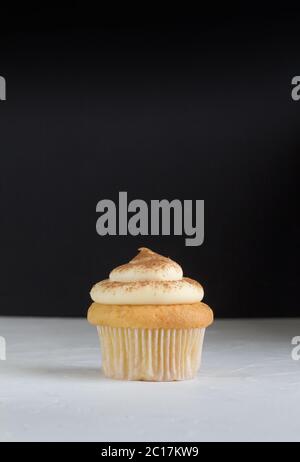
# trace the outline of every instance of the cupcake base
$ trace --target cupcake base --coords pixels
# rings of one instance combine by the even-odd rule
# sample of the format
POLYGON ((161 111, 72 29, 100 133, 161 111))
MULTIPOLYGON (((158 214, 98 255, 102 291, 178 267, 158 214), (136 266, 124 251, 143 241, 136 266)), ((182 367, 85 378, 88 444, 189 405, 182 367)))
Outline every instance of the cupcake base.
POLYGON ((157 329, 125 328, 105 326, 97 326, 102 352, 102 362, 105 375, 110 378, 128 380, 161 381, 171 381, 192 379, 196 374, 200 365, 205 328, 175 329, 157 329))

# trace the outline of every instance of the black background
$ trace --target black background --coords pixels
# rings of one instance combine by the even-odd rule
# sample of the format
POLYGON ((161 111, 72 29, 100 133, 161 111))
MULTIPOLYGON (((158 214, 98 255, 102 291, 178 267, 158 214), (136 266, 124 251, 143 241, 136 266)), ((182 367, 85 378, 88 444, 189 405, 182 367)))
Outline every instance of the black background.
POLYGON ((214 310, 216 317, 298 316, 298 244, 299 228, 297 224, 300 104, 291 99, 291 78, 300 74, 300 32, 297 12, 285 10, 265 16, 252 11, 213 14, 206 11, 153 16, 137 11, 137 20, 131 14, 95 12, 74 6, 68 9, 43 8, 3 13, 0 37, 0 74, 7 79, 7 101, 0 103, 0 150, 1 238, 0 315, 85 316, 89 302, 88 293, 92 283, 105 278, 113 267, 133 257, 140 246, 147 246, 175 259, 183 266, 185 274, 200 281, 205 288, 205 300, 214 310), (117 201, 119 191, 127 191, 130 199, 205 199, 205 241, 201 247, 185 247, 184 237, 99 237, 96 233, 96 203, 103 197, 117 201))

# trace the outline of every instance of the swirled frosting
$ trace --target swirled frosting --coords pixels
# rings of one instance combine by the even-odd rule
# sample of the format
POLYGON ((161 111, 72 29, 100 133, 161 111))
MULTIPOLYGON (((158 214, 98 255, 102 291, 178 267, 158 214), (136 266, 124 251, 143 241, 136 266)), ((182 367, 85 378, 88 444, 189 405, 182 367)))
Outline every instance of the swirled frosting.
POLYGON ((181 304, 196 303, 201 301, 204 294, 202 286, 196 281, 183 277, 183 272, 181 266, 169 258, 160 255, 146 248, 140 248, 138 255, 126 264, 119 266, 110 272, 109 279, 99 282, 93 286, 90 293, 91 297, 95 303, 125 305, 154 304, 181 304))

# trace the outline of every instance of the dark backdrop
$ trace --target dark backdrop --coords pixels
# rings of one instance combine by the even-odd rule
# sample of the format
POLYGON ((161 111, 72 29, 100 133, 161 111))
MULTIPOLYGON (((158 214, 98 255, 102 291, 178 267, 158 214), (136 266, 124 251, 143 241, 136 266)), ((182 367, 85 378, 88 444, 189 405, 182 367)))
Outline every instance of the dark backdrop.
POLYGON ((48 9, 17 11, 3 15, 0 42, 0 74, 7 79, 7 101, 0 102, 1 202, 0 315, 85 316, 89 301, 89 289, 93 283, 106 277, 111 268, 134 256, 138 247, 143 245, 170 256, 182 264, 186 274, 204 284, 206 302, 212 306, 217 317, 276 316, 298 316, 298 261, 297 254, 299 230, 297 225, 300 104, 291 100, 291 78, 300 74, 299 29, 297 14, 285 11, 265 17, 251 12, 214 15, 205 12, 187 16, 181 14, 165 19, 140 15, 139 20, 124 20, 122 12, 109 16, 75 8, 55 11, 48 9), (205 243, 199 247, 185 247, 183 237, 99 237, 95 230, 97 201, 104 198, 117 200, 119 191, 128 191, 129 199, 205 199, 205 243))

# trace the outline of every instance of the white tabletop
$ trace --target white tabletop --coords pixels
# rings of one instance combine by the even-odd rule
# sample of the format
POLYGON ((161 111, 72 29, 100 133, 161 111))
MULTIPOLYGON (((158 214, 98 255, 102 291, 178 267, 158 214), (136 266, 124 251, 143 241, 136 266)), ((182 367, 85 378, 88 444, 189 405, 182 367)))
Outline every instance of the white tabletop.
POLYGON ((204 345, 202 368, 197 379, 191 381, 166 383, 124 382, 106 379, 102 374, 98 340, 95 329, 82 319, 0 318, 0 335, 6 339, 6 360, 0 360, 0 441, 221 441, 300 441, 300 362, 292 359, 291 337, 300 336, 300 319, 280 320, 220 320, 207 330, 204 345))

